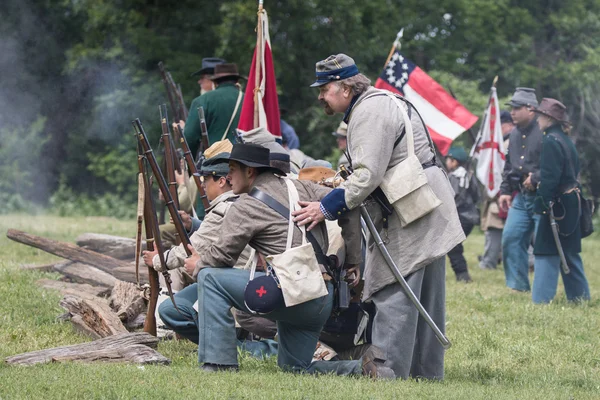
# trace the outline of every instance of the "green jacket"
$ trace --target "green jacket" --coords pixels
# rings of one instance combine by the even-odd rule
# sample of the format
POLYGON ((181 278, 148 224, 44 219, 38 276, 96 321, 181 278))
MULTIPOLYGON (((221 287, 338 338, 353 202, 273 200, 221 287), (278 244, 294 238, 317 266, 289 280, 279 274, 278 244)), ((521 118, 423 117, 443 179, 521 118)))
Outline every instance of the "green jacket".
POLYGON ((235 84, 231 83, 221 83, 217 88, 194 99, 191 104, 189 113, 184 130, 184 135, 188 143, 193 156, 196 157, 201 144, 201 132, 198 113, 198 108, 202 106, 204 110, 208 133, 209 145, 221 140, 233 114, 238 97, 241 92, 241 98, 235 117, 232 122, 226 137, 234 142, 235 134, 235 129, 237 128, 241 111, 243 100, 243 94, 235 84))
POLYGON ((534 204, 534 212, 541 215, 537 230, 534 251, 535 255, 557 255, 558 253, 550 223, 549 212, 550 202, 554 202, 554 214, 558 224, 560 235, 560 242, 565 253, 576 253, 581 252, 581 235, 579 223, 580 215, 579 194, 575 191, 565 194, 569 190, 580 186, 577 179, 580 169, 579 159, 575 145, 558 124, 548 127, 543 135, 540 163, 540 179, 534 204))

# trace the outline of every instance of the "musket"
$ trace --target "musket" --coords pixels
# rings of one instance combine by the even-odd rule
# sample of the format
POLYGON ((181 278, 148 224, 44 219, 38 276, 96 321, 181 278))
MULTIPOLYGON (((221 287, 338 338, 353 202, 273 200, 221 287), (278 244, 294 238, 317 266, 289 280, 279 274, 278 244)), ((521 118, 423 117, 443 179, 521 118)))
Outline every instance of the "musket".
POLYGON ((173 98, 173 93, 171 89, 171 85, 169 81, 169 79, 167 75, 168 73, 164 67, 164 65, 162 61, 161 60, 158 64, 159 71, 167 93, 168 100, 172 110, 173 115, 178 115, 177 113, 177 109, 174 97, 173 98))
POLYGON ((167 208, 175 226, 177 232, 181 240, 188 257, 192 252, 186 247, 191 244, 190 240, 178 210, 175 206, 174 201, 169 191, 167 182, 161 171, 155 156, 148 140, 147 136, 139 119, 132 122, 136 130, 136 134, 144 155, 146 158, 158 185, 159 189, 165 200, 167 208))
POLYGON ((562 246, 559 235, 559 231, 557 223, 555 217, 553 207, 555 202, 549 202, 549 213, 550 223, 554 239, 557 249, 561 263, 561 267, 564 274, 570 274, 570 269, 567 263, 562 246))
POLYGON ((168 182, 168 188, 176 208, 179 209, 179 201, 177 193, 177 184, 175 174, 175 164, 179 165, 179 161, 175 154, 174 144, 169 130, 166 105, 164 104, 159 107, 162 131, 162 139, 164 147, 166 173, 168 182))
MULTIPOLYGON (((150 183, 148 179, 146 170, 145 159, 138 143, 139 188, 142 192, 138 197, 142 204, 141 207, 138 203, 138 210, 142 208, 142 216, 141 221, 138 214, 138 234, 141 242, 141 223, 145 224, 147 251, 154 251, 154 235, 151 220, 156 218, 156 213, 152 214, 152 195, 150 189, 150 183)), ((149 298, 147 314, 144 323, 144 331, 156 337, 156 322, 155 313, 160 290, 158 272, 151 267, 147 267, 149 278, 149 298)), ((136 278, 139 284, 139 250, 136 242, 136 278)))
POLYGON ((210 205, 206 194, 200 178, 200 175, 194 162, 192 154, 188 144, 181 130, 180 126, 176 124, 174 127, 175 136, 177 137, 183 150, 183 155, 187 165, 191 173, 198 190, 199 195, 202 203, 205 210, 209 208, 210 205))
POLYGON ((199 161, 201 158, 201 154, 208 149, 210 145, 209 143, 208 134, 205 116, 203 107, 202 106, 197 109, 201 131, 201 141, 202 147, 197 158, 199 161))
MULTIPOLYGON (((140 148, 140 154, 144 156, 145 161, 150 165, 150 169, 158 184, 159 189, 165 199, 167 207, 187 256, 191 256, 191 251, 188 247, 191 243, 180 216, 168 189, 167 183, 161 171, 140 120, 137 119, 132 122, 140 148)), ((145 194, 147 204, 150 211, 145 215, 145 219, 151 222, 151 231, 155 239, 153 243, 156 250, 157 250, 161 264, 164 268, 163 274, 170 298, 175 308, 180 314, 184 315, 178 308, 175 302, 171 286, 171 279, 169 273, 166 269, 166 264, 164 258, 164 249, 160 240, 160 232, 156 215, 156 211, 150 189, 150 184, 146 178, 147 188, 145 194)))
POLYGON ((141 253, 142 232, 142 228, 144 217, 145 194, 145 190, 143 169, 141 164, 141 158, 142 157, 138 156, 138 165, 139 169, 138 178, 138 194, 137 217, 137 229, 136 233, 135 256, 135 268, 136 282, 138 286, 140 286, 139 273, 139 265, 141 253))

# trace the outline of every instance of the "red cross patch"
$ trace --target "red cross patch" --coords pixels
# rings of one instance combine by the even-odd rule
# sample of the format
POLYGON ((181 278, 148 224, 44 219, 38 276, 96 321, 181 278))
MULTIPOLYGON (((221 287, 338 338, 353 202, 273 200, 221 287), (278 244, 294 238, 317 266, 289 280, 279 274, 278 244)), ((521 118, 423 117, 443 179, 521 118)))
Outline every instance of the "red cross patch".
POLYGON ((259 290, 256 290, 256 293, 260 296, 258 297, 263 298, 261 297, 267 293, 267 292, 264 288, 264 286, 261 286, 259 290))

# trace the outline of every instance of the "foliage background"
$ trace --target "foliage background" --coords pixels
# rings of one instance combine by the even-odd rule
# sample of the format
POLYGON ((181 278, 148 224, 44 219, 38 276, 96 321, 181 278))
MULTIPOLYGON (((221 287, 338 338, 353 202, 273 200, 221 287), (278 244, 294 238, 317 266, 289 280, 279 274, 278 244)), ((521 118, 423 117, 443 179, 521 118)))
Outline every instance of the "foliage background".
MULTIPOLYGON (((0 198, 4 211, 37 205, 63 212, 86 209, 85 213, 111 214, 134 201, 136 160, 130 121, 139 116, 156 144, 159 133, 157 106, 167 100, 157 69, 157 63, 162 60, 181 86, 188 105, 198 93, 198 86, 189 74, 198 69, 204 56, 219 56, 238 63, 241 71, 248 72, 255 40, 256 1, 226 0, 218 2, 198 0, 7 0, 0 10, 0 69, 4 74, 0 84, 0 198)), ((582 154, 587 188, 600 197, 600 132, 600 102, 598 95, 600 72, 600 0, 539 0, 524 2, 513 0, 372 0, 368 2, 352 0, 266 0, 281 103, 288 111, 284 118, 293 125, 301 138, 302 150, 315 157, 328 157, 336 144, 330 133, 339 122, 337 118, 327 118, 318 106, 315 91, 307 87, 313 78, 315 61, 342 51, 354 57, 360 69, 375 81, 398 29, 405 27, 402 51, 446 87, 451 87, 458 98, 477 116, 482 113, 493 76, 499 75, 499 97, 509 97, 517 85, 535 87, 539 97, 557 97, 568 106, 574 134, 582 154)), ((458 141, 467 147, 472 143, 466 133, 458 141)))

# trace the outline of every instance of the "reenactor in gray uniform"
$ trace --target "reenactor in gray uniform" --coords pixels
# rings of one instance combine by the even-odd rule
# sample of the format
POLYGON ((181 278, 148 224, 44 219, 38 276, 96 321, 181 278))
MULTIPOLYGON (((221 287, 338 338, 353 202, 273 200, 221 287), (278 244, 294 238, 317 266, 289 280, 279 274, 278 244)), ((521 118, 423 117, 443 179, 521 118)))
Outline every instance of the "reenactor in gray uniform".
MULTIPOLYGON (((236 332, 231 307, 250 313, 245 301, 245 289, 250 279, 250 271, 231 268, 247 244, 263 255, 277 255, 286 252, 289 221, 264 202, 247 194, 256 188, 282 204, 289 204, 287 182, 269 165, 269 150, 260 146, 249 144, 235 144, 231 153, 229 178, 234 193, 241 196, 232 204, 224 219, 218 240, 201 253, 195 253, 186 260, 186 268, 189 273, 199 270, 196 279, 198 283, 198 320, 198 357, 204 371, 238 370, 238 358, 236 332)), ((335 373, 339 375, 368 375, 374 377, 392 377, 394 372, 383 365, 378 349, 374 347, 359 360, 345 361, 311 361, 319 336, 332 311, 334 296, 332 283, 327 282, 328 294, 290 307, 279 306, 263 316, 278 323, 278 366, 287 371, 311 373, 335 373)), ((360 247, 360 232, 357 212, 349 212, 338 220, 346 245, 345 267, 349 274, 357 277, 351 284, 356 285, 359 279, 360 247)), ((319 201, 332 190, 310 182, 294 180, 294 184, 301 200, 319 201)), ((326 225, 321 222, 312 232, 320 249, 328 249, 326 225)), ((292 248, 298 247, 303 243, 301 230, 295 227, 292 234, 292 248)), ((257 277, 265 276, 263 272, 256 272, 257 277)))
MULTIPOLYGON (((353 59, 343 54, 337 54, 315 64, 317 80, 312 86, 319 88, 319 100, 329 116, 338 113, 344 114, 344 120, 348 125, 348 148, 353 172, 341 188, 336 188, 319 203, 305 204, 305 208, 296 214, 295 220, 312 228, 325 219, 340 219, 354 211, 364 202, 391 255, 408 284, 437 326, 444 331, 445 321, 445 256, 450 250, 463 241, 465 237, 459 221, 451 187, 445 174, 435 162, 435 155, 424 125, 415 109, 410 110, 402 100, 390 98, 391 93, 373 88, 368 78, 359 73, 353 59), (407 123, 412 125, 415 155, 423 168, 428 184, 441 203, 432 211, 403 227, 396 211, 389 215, 384 215, 380 204, 371 200, 373 194, 383 182, 386 172, 408 158, 407 140, 403 137, 407 123), (406 121, 399 106, 403 106, 411 121, 406 121)), ((444 374, 444 349, 399 284, 375 243, 373 237, 368 237, 363 300, 373 302, 376 307, 372 338, 372 343, 385 351, 386 365, 393 369, 397 377, 405 378, 409 376, 436 379, 442 379, 444 374)))

